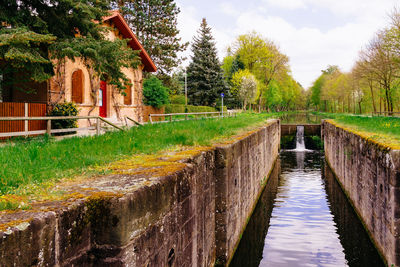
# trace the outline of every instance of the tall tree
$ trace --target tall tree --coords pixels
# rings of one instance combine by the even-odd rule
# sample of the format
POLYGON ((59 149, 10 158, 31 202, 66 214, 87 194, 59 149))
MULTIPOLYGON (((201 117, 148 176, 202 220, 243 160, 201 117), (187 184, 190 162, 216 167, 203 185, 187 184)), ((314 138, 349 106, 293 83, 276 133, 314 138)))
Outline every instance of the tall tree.
POLYGON ((198 35, 193 38, 192 50, 193 54, 187 70, 188 78, 188 96, 190 104, 199 105, 214 106, 219 96, 225 89, 225 83, 221 66, 217 56, 217 51, 214 40, 212 36, 211 29, 207 24, 206 20, 204 17, 198 31, 198 35))
POLYGON ((177 28, 177 17, 180 11, 174 0, 121 0, 118 4, 130 26, 143 46, 150 55, 152 59, 157 66, 160 78, 166 79, 165 75, 170 73, 172 69, 176 67, 180 64, 181 60, 177 54, 187 49, 188 43, 181 43, 181 38, 178 37, 179 31, 177 28))
MULTIPOLYGON (((271 81, 275 79, 279 72, 288 72, 288 57, 280 52, 278 47, 271 41, 254 32, 244 35, 240 35, 233 46, 234 51, 239 57, 244 66, 252 72, 258 79, 264 83, 264 87, 268 88, 271 81)), ((263 90, 261 90, 259 98, 259 109, 260 111, 263 105, 262 101, 266 99, 263 96, 263 90)))
POLYGON ((384 91, 386 105, 386 109, 391 115, 394 107, 393 102, 393 91, 392 89, 396 87, 398 82, 398 75, 399 71, 398 66, 396 62, 396 56, 387 45, 386 38, 388 33, 389 32, 385 30, 378 33, 375 38, 371 40, 367 48, 361 55, 361 60, 368 63, 364 66, 366 66, 367 72, 372 74, 374 78, 379 84, 384 91))
POLYGON ((311 93, 310 96, 311 100, 311 104, 317 109, 321 108, 320 107, 321 99, 321 92, 324 82, 324 74, 321 74, 318 79, 315 81, 310 89, 311 93))

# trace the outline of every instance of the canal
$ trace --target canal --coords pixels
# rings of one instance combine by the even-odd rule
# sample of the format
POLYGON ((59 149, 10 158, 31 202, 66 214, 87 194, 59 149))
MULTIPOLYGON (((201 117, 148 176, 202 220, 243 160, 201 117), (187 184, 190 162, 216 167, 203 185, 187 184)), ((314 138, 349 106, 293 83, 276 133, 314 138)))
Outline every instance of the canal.
POLYGON ((385 266, 359 220, 324 159, 323 152, 299 148, 299 141, 295 150, 282 150, 280 156, 243 235, 230 266, 244 266, 248 267, 257 266, 385 266))

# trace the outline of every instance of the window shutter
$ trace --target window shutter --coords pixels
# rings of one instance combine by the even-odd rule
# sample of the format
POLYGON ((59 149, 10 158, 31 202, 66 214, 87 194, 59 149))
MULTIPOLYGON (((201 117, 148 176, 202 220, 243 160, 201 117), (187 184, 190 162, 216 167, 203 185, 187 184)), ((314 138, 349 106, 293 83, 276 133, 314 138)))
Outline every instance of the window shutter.
POLYGON ((125 90, 126 96, 124 96, 124 104, 127 105, 132 105, 132 92, 131 85, 127 85, 125 90))
POLYGON ((83 80, 83 71, 81 70, 76 70, 72 75, 72 102, 77 103, 83 103, 83 89, 84 85, 83 80))

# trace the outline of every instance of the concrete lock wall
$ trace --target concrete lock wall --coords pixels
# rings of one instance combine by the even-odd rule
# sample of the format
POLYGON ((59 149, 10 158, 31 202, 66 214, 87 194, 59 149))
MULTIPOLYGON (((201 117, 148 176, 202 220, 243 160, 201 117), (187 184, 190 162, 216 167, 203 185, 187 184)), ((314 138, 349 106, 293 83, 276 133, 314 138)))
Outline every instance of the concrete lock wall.
MULTIPOLYGON (((215 263, 225 265, 232 256, 247 222, 277 157, 280 139, 280 130, 279 121, 273 120, 265 126, 231 141, 211 148, 199 150, 176 163, 179 168, 167 175, 143 177, 122 172, 92 179, 71 185, 74 191, 70 198, 66 200, 32 204, 32 210, 4 213, 0 217, 0 266, 213 266, 215 263)), ((162 161, 163 156, 156 159, 162 161)))
POLYGON ((302 125, 304 126, 304 133, 307 137, 308 135, 313 136, 319 136, 321 133, 321 125, 319 124, 282 124, 281 127, 281 134, 282 136, 291 135, 295 135, 297 132, 297 126, 302 125))
POLYGON ((400 170, 400 151, 396 150, 391 150, 380 145, 367 140, 356 134, 336 126, 329 122, 324 121, 322 125, 322 130, 324 138, 325 154, 327 160, 336 177, 352 204, 381 254, 387 262, 388 266, 400 266, 400 170))
POLYGON ((269 175, 278 156, 280 139, 280 128, 278 123, 274 123, 265 128, 255 132, 238 142, 221 147, 217 147, 216 152, 216 169, 215 173, 216 193, 216 247, 217 265, 223 265, 227 264, 233 255, 240 239, 240 237, 255 206, 269 175))

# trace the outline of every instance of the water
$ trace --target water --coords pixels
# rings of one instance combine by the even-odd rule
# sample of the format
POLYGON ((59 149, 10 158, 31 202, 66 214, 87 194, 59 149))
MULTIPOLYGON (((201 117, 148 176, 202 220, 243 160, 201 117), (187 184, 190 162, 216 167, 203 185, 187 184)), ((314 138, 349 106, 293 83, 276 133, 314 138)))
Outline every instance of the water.
POLYGON ((324 162, 323 154, 316 151, 309 152, 281 151, 280 160, 277 164, 258 203, 241 240, 230 266, 354 266, 384 266, 376 250, 373 246, 361 224, 329 168, 324 162))
POLYGON ((281 115, 280 117, 282 124, 321 124, 321 120, 326 118, 322 116, 309 113, 304 113, 300 112, 298 113, 292 113, 281 115))
POLYGON ((304 126, 299 126, 301 125, 297 126, 296 141, 296 151, 302 152, 306 150, 305 146, 304 137, 304 126))

